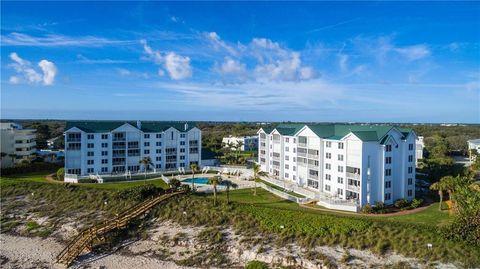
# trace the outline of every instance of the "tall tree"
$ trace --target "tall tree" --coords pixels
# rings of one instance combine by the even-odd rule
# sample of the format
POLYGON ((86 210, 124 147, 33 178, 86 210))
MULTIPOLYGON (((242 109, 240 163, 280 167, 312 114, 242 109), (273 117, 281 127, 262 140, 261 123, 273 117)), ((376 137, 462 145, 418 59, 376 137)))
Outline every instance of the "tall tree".
POLYGON ((194 191, 195 191, 195 187, 194 183, 195 177, 195 173, 196 173, 198 168, 197 164, 193 163, 189 165, 191 166, 190 167, 192 172, 192 185, 191 190, 194 191))
POLYGON ((256 184, 258 177, 259 171, 260 173, 260 168, 261 168, 259 164, 255 163, 254 162, 252 169, 253 169, 253 173, 254 177, 253 175, 254 185, 254 195, 257 195, 257 189, 256 184))
POLYGON ((444 187, 442 182, 439 181, 434 183, 430 186, 431 191, 432 190, 438 191, 438 193, 440 200, 439 204, 439 208, 440 212, 442 209, 443 195, 444 187))
POLYGON ((238 188, 238 185, 232 181, 230 180, 224 180, 223 183, 224 184, 226 188, 227 198, 227 204, 229 204, 230 203, 229 194, 231 188, 235 189, 238 188))
POLYGON ((216 206, 217 202, 217 185, 221 184, 222 182, 222 178, 219 176, 213 176, 215 177, 210 177, 208 180, 208 184, 212 185, 213 186, 214 194, 214 206, 216 206))
POLYGON ((146 185, 146 179, 147 171, 149 167, 149 166, 153 164, 151 158, 147 156, 148 157, 145 157, 139 161, 139 164, 143 165, 144 169, 144 173, 145 183, 146 185))

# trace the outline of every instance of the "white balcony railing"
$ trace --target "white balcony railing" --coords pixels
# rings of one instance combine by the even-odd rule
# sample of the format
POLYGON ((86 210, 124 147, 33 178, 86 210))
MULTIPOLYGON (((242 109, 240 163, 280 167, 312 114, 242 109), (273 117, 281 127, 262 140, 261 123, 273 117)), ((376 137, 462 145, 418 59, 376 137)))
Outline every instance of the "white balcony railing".
POLYGON ((347 185, 347 189, 346 187, 347 190, 359 193, 360 191, 360 186, 351 185, 347 185))

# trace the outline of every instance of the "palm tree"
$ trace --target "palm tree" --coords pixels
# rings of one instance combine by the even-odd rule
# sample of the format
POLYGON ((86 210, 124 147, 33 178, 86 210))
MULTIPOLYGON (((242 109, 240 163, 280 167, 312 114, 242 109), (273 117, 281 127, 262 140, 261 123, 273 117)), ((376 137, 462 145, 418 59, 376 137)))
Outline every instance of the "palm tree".
POLYGON ((235 189, 238 188, 238 185, 235 183, 229 180, 224 180, 223 183, 226 187, 227 199, 227 203, 228 205, 230 201, 229 197, 229 193, 230 189, 231 188, 235 189))
POLYGON ((150 165, 153 165, 151 158, 147 156, 148 157, 145 157, 139 161, 139 164, 143 165, 144 169, 145 183, 146 185, 146 179, 147 171, 150 165))
POLYGON ((215 177, 210 177, 208 180, 208 184, 212 185, 213 186, 214 194, 214 206, 216 206, 217 200, 217 185, 221 184, 222 182, 222 178, 219 176, 213 176, 215 177))
POLYGON ((195 177, 195 172, 197 171, 198 167, 196 163, 192 163, 191 165, 190 163, 190 167, 192 172, 192 186, 191 190, 194 191, 195 189, 194 181, 195 177))
POLYGON ((443 195, 444 187, 443 182, 440 181, 433 183, 430 187, 431 190, 437 190, 440 198, 439 207, 439 211, 443 210, 442 209, 443 195))
POLYGON ((235 149, 236 151, 235 160, 237 164, 239 163, 238 156, 240 153, 242 146, 244 146, 244 142, 242 141, 238 141, 236 144, 235 149))
POLYGON ((260 165, 256 163, 253 163, 253 171, 254 177, 253 175, 254 185, 254 195, 257 195, 257 191, 256 184, 257 178, 260 171, 260 165))

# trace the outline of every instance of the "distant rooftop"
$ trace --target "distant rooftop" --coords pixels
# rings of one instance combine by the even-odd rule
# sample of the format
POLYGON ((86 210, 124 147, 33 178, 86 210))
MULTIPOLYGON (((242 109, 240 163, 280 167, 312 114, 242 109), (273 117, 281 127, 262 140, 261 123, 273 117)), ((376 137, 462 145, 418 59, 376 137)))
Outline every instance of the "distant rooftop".
POLYGON ((394 126, 380 125, 360 125, 338 124, 302 124, 282 123, 273 128, 262 128, 266 133, 270 133, 276 130, 282 135, 293 136, 306 126, 310 128, 315 134, 322 138, 327 139, 339 140, 351 132, 363 141, 378 141, 383 143, 385 139, 385 135, 393 128, 395 128, 402 133, 404 139, 413 130, 409 128, 402 128, 394 126))
POLYGON ((182 132, 188 131, 196 127, 196 124, 192 122, 177 122, 155 121, 92 121, 67 121, 65 129, 66 130, 76 127, 87 133, 103 133, 110 132, 125 124, 129 124, 137 129, 137 123, 140 123, 140 130, 147 133, 157 133, 162 132, 172 127, 182 132))

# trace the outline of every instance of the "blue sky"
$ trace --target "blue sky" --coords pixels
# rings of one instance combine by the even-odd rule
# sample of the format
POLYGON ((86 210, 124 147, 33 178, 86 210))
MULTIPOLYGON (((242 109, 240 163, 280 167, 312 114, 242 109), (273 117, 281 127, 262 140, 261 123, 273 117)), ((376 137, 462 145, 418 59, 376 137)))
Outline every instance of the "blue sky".
POLYGON ((1 118, 108 119, 265 121, 305 121, 450 122, 480 123, 480 4, 473 2, 317 2, 290 3, 282 2, 191 2, 164 3, 159 2, 9 2, 1 1, 1 118))

